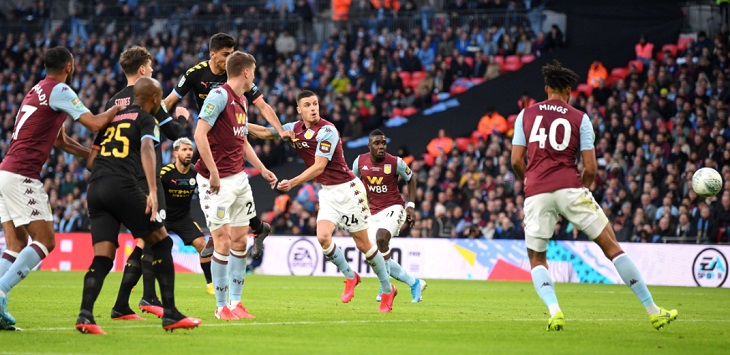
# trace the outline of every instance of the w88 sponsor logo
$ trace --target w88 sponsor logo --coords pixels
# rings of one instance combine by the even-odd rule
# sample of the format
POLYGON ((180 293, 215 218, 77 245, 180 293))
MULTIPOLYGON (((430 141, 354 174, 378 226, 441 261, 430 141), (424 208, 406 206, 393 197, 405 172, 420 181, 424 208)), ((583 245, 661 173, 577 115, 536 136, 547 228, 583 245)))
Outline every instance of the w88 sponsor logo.
POLYGON ((383 193, 388 192, 388 188, 387 185, 378 185, 372 186, 374 185, 369 185, 368 188, 371 192, 379 193, 383 193))

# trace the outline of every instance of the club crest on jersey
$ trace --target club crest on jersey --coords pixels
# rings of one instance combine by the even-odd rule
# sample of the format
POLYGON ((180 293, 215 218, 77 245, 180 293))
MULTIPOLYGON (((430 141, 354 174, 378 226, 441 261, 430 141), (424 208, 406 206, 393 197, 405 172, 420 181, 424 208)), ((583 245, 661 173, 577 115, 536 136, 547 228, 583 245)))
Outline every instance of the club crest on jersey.
POLYGON ((390 174, 392 170, 391 169, 391 164, 385 164, 384 167, 384 173, 386 174, 390 174))
POLYGON ((186 81, 186 77, 184 76, 182 76, 178 84, 178 87, 182 87, 186 81))
POLYGON ((331 150, 331 143, 327 142, 328 141, 323 141, 322 143, 321 141, 319 148, 320 152, 325 153, 325 154, 330 152, 331 150))
POLYGON ((218 207, 216 211, 216 217, 220 219, 224 218, 225 214, 225 208, 223 207, 218 207))
POLYGON ((191 186, 195 186, 196 182, 195 178, 191 178, 189 181, 189 183, 191 186))
POLYGON ((314 131, 310 129, 308 129, 304 134, 304 138, 307 139, 311 139, 314 135, 314 131))

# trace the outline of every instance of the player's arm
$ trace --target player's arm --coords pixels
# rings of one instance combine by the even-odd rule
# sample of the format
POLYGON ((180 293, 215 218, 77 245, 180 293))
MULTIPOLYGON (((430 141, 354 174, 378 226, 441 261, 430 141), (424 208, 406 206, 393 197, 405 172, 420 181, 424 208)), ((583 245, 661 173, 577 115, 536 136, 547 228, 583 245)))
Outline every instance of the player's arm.
POLYGON ((255 151, 247 139, 244 146, 244 153, 246 158, 261 174, 270 184, 271 188, 274 189, 278 180, 275 174, 266 168, 264 164, 259 159, 255 151))
POLYGON ((403 160, 399 156, 397 159, 397 174, 401 176, 405 180, 408 182, 408 201, 406 205, 406 213, 407 221, 411 227, 415 222, 415 211, 416 187, 417 180, 413 176, 413 172, 403 160))
POLYGON ((248 101, 254 104, 265 119, 276 131, 281 139, 289 139, 294 138, 293 132, 286 132, 283 127, 273 108, 266 102, 256 84, 252 84, 251 89, 244 93, 244 95, 248 101))
POLYGON ((53 110, 65 112, 69 115, 76 121, 82 124, 95 133, 109 123, 119 110, 124 107, 115 105, 103 113, 96 115, 91 114, 88 108, 86 108, 73 90, 65 84, 60 84, 55 86, 51 93, 49 100, 49 105, 53 110))
POLYGON ((316 138, 317 144, 315 152, 314 163, 298 176, 290 180, 283 180, 279 183, 278 190, 287 191, 296 186, 300 185, 317 177, 323 173, 327 165, 333 156, 340 138, 336 130, 332 128, 327 129, 320 129, 317 134, 316 138))
POLYGON ((149 115, 144 115, 139 123, 141 134, 141 138, 140 156, 145 177, 148 185, 149 193, 147 200, 147 208, 146 213, 150 213, 150 221, 156 221, 158 206, 157 195, 156 172, 156 161, 155 144, 159 143, 159 133, 156 128, 157 124, 154 118, 149 115))
POLYGON ((584 115, 580 127, 580 147, 582 160, 584 168, 582 175, 582 182, 585 187, 589 188, 595 179, 597 172, 597 160, 595 152, 594 143, 595 136, 590 119, 587 115, 584 115))
POLYGON ((173 89, 171 93, 163 100, 164 104, 166 108, 171 108, 181 99, 192 89, 192 84, 196 81, 190 76, 195 76, 197 75, 192 73, 197 73, 194 67, 188 70, 180 79, 177 86, 173 89))
POLYGON ((86 164, 86 168, 90 171, 91 171, 93 167, 94 161, 100 150, 100 146, 103 139, 103 134, 99 133, 100 134, 97 134, 92 145, 92 148, 90 153, 86 164))
POLYGON ((217 193, 220 187, 220 180, 218 170, 214 160, 207 135, 210 131, 215 123, 218 117, 223 111, 228 101, 227 93, 223 90, 216 89, 212 91, 205 100, 203 104, 203 108, 200 115, 194 135, 194 139, 196 143, 200 157, 203 161, 210 173, 210 188, 213 193, 217 193))
POLYGON ((56 141, 54 142, 54 146, 66 152, 74 155, 83 159, 88 159, 91 151, 90 149, 85 147, 76 141, 67 136, 64 129, 61 128, 57 137, 56 141))
POLYGON ((187 122, 189 115, 189 111, 181 107, 176 108, 177 118, 171 117, 163 101, 160 108, 155 116, 159 123, 160 130, 162 131, 166 138, 173 141, 178 139, 181 135, 186 122, 187 122))
POLYGON ((352 169, 351 169, 354 175, 359 179, 361 179, 361 174, 359 170, 359 157, 355 159, 353 163, 352 169))
POLYGON ((525 158, 527 147, 526 148, 527 142, 523 125, 523 118, 524 110, 522 110, 515 121, 513 139, 512 143, 511 164, 514 172, 518 180, 523 180, 526 169, 525 158))
MULTIPOLYGON (((260 125, 249 123, 248 125, 249 135, 259 139, 265 140, 269 140, 282 139, 277 130, 273 128, 264 127, 260 125)), ((282 130, 292 132, 292 138, 294 137, 293 132, 294 123, 287 123, 282 126, 282 130)))

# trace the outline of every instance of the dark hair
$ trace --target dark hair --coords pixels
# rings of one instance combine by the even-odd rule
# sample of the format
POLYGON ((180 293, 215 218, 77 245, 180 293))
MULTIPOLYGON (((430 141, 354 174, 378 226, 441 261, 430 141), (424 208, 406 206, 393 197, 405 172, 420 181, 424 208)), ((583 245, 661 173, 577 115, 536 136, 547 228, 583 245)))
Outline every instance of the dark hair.
POLYGON ((120 57, 120 65, 126 75, 134 75, 138 71, 140 67, 146 64, 147 62, 152 60, 152 56, 150 52, 145 48, 138 46, 134 46, 123 52, 120 57))
POLYGON ((235 47, 236 43, 235 39, 230 35, 226 33, 217 33, 210 38, 209 45, 209 51, 217 51, 223 48, 231 48, 235 47))
POLYGON ((68 49, 64 47, 59 46, 49 49, 46 53, 44 59, 44 65, 47 72, 54 73, 58 72, 64 68, 73 58, 72 54, 68 49))
POLYGON ((384 132, 383 132, 379 129, 374 129, 369 135, 369 137, 381 136, 385 136, 384 132))
POLYGON ((300 100, 309 97, 315 96, 317 95, 313 92, 309 90, 303 90, 297 95, 296 100, 298 104, 300 100))
POLYGON ((244 69, 249 68, 256 64, 255 58, 250 54, 243 52, 239 51, 235 51, 227 58, 226 65, 226 72, 232 77, 240 75, 244 69))
POLYGON ((579 76, 573 71, 567 68, 562 67, 560 63, 555 59, 551 64, 549 63, 542 67, 542 74, 546 84, 549 88, 562 91, 567 89, 568 91, 579 81, 579 76))

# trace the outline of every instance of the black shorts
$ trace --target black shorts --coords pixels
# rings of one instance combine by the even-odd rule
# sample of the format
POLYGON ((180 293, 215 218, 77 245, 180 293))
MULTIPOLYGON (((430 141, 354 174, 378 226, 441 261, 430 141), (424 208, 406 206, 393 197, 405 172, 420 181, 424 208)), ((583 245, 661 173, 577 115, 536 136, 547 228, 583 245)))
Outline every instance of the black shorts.
POLYGON ((141 238, 162 227, 163 223, 156 221, 151 223, 149 216, 145 213, 147 196, 133 179, 115 176, 103 176, 90 183, 87 194, 88 205, 91 225, 92 243, 96 243, 105 241, 112 242, 118 247, 118 236, 120 229, 120 224, 124 224, 136 238, 141 238))
POLYGON ((205 236, 201 229, 189 214, 188 216, 182 219, 174 221, 170 220, 165 220, 165 225, 168 233, 175 233, 181 238, 185 245, 192 245, 193 241, 198 238, 205 236))
MULTIPOLYGON (((163 221, 166 219, 166 210, 165 191, 160 178, 156 177, 157 190, 158 210, 158 214, 163 221)), ((146 196, 149 192, 147 182, 144 178, 143 180, 138 180, 137 182, 140 187, 146 196)))

